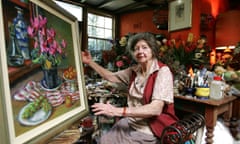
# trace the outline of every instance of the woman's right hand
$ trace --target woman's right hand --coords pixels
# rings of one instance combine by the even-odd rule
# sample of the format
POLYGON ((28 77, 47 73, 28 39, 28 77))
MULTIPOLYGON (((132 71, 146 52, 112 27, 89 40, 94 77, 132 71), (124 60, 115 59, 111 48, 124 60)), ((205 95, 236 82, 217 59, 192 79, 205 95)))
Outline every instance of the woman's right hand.
POLYGON ((82 61, 83 63, 88 65, 89 66, 99 74, 102 78, 112 82, 120 82, 116 76, 115 75, 114 76, 112 72, 106 69, 97 63, 93 61, 91 54, 87 51, 83 51, 81 52, 82 56, 82 61))
POLYGON ((82 59, 83 63, 88 64, 92 61, 92 57, 90 53, 88 52, 90 51, 82 51, 82 59))

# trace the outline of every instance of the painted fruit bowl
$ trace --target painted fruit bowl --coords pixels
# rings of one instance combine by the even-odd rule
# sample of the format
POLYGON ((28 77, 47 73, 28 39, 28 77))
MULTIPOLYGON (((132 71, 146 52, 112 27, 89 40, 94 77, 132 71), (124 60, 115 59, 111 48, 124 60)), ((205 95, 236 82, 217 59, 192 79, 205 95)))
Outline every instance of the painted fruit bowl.
POLYGON ((63 75, 63 79, 67 81, 75 81, 77 77, 77 74, 76 69, 71 66, 69 67, 68 68, 64 70, 63 75))

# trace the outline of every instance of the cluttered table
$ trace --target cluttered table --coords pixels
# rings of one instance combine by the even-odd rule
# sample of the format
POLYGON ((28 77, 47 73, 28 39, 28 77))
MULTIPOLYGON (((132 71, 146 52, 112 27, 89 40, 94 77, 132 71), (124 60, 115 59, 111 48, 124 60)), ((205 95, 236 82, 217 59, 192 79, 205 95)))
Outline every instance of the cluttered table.
POLYGON ((214 135, 213 134, 214 128, 216 124, 218 116, 223 114, 224 118, 224 121, 229 122, 231 117, 232 117, 232 109, 233 101, 238 98, 234 96, 227 96, 220 100, 213 100, 209 99, 205 100, 197 99, 192 97, 180 96, 174 96, 175 104, 175 109, 178 110, 186 112, 194 113, 198 113, 202 114, 205 118, 207 131, 206 132, 206 138, 205 140, 207 144, 212 144, 214 135))
MULTIPOLYGON (((222 99, 218 100, 206 99, 199 99, 194 97, 180 96, 176 95, 175 97, 174 95, 175 105, 175 109, 178 110, 186 112, 194 113, 198 113, 202 114, 205 118, 207 131, 206 130, 205 136, 206 134, 206 138, 205 140, 207 144, 212 144, 214 135, 213 136, 214 127, 216 126, 217 118, 221 115, 223 116, 226 123, 229 122, 232 116, 232 110, 234 101, 238 98, 235 96, 226 96, 222 99)), ((115 88, 111 87, 108 90, 108 86, 105 84, 99 84, 99 85, 95 83, 95 85, 87 89, 91 91, 89 91, 91 96, 89 98, 93 99, 97 99, 98 103, 99 101, 103 102, 106 101, 106 97, 104 98, 103 96, 109 95, 108 98, 113 98, 114 101, 111 102, 120 104, 119 103, 119 102, 123 104, 123 103, 127 101, 118 101, 121 100, 121 93, 112 91, 115 88), (100 89, 102 85, 103 89, 100 89)))
MULTIPOLYGON (((202 114, 205 118, 205 122, 207 130, 205 134, 206 135, 206 139, 205 140, 207 144, 212 144, 214 135, 213 134, 214 128, 216 124, 218 116, 223 115, 226 122, 229 122, 231 117, 232 117, 232 112, 233 102, 238 98, 234 96, 227 96, 220 100, 202 99, 198 99, 193 97, 179 96, 176 95, 174 98, 175 100, 175 106, 176 110, 193 113, 198 113, 202 114)), ((125 93, 123 93, 115 89, 117 86, 110 85, 104 81, 97 81, 99 82, 93 81, 95 82, 89 82, 86 86, 88 92, 88 96, 89 104, 97 102, 103 102, 110 101, 115 104, 119 106, 119 105, 123 105, 126 103, 126 99, 122 99, 126 96, 121 95, 125 93)), ((104 129, 103 125, 100 119, 98 119, 98 124, 102 130, 103 129, 104 129)))

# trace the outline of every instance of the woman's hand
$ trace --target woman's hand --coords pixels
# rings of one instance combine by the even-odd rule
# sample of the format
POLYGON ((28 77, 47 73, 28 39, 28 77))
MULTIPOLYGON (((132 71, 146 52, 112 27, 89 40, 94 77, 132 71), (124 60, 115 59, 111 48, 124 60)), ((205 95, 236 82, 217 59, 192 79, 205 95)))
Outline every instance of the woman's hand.
POLYGON ((102 66, 95 62, 94 61, 92 58, 91 54, 87 51, 82 51, 81 53, 82 57, 82 61, 83 63, 88 65, 89 66, 96 72, 104 79, 112 82, 122 82, 117 78, 118 77, 114 75, 113 72, 112 72, 107 69, 106 69, 102 66))
POLYGON ((92 61, 92 57, 90 53, 87 51, 82 51, 82 59, 83 63, 88 64, 92 61))
POLYGON ((108 101, 106 104, 102 103, 95 103, 95 104, 91 106, 92 110, 93 111, 95 115, 104 115, 112 117, 115 116, 121 116, 121 111, 119 114, 119 109, 121 108, 117 108, 109 103, 108 101))

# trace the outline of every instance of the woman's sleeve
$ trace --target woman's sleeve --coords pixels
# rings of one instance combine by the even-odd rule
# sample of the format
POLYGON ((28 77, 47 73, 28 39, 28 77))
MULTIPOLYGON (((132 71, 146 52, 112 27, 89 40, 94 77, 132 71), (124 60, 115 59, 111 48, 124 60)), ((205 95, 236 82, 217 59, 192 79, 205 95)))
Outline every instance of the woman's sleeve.
POLYGON ((156 99, 158 100, 162 100, 169 103, 172 103, 174 98, 173 93, 173 76, 169 68, 170 67, 165 66, 161 68, 160 69, 156 78, 153 91, 152 100, 156 99))
POLYGON ((114 73, 115 77, 116 75, 117 77, 120 81, 126 85, 128 85, 130 80, 130 76, 132 71, 131 68, 126 68, 128 69, 121 70, 114 73))

